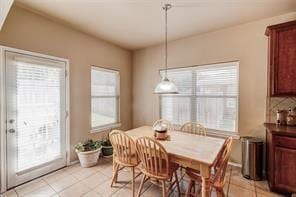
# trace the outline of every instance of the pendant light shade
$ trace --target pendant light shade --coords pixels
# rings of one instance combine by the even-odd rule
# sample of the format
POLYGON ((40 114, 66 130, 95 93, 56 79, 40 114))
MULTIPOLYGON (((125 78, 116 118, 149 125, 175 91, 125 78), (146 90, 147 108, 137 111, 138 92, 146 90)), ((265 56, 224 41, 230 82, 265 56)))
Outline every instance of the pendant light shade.
POLYGON ((165 75, 163 79, 160 83, 159 82, 154 90, 154 93, 159 94, 178 94, 178 90, 174 83, 171 82, 167 77, 167 60, 168 58, 167 47, 168 49, 167 45, 168 41, 167 40, 167 12, 172 6, 169 4, 165 4, 163 8, 163 9, 165 12, 165 47, 165 75))
POLYGON ((169 78, 166 78, 159 83, 157 85, 154 91, 154 93, 159 94, 177 94, 178 92, 178 90, 174 83, 171 82, 167 79, 169 78))

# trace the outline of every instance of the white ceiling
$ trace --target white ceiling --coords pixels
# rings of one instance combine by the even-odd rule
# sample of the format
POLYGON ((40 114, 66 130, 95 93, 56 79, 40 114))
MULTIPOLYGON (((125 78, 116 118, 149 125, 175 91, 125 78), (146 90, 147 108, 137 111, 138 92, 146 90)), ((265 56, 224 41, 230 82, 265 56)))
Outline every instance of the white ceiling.
POLYGON ((166 3, 170 3, 176 6, 169 10, 168 15, 169 40, 172 40, 196 34, 212 31, 218 29, 272 16, 279 15, 296 10, 296 0, 169 0, 164 1, 160 0, 16 0, 17 4, 51 18, 62 22, 84 32, 111 42, 128 49, 134 50, 163 42, 164 26, 164 13, 161 7, 166 3))

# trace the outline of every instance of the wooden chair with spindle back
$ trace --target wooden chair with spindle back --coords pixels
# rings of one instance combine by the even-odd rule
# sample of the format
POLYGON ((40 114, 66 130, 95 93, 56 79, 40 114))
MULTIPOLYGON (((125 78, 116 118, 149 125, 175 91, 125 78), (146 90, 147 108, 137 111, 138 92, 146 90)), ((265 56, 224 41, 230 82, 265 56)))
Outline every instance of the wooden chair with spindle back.
POLYGON ((177 188, 180 197, 180 189, 179 184, 178 177, 176 172, 179 166, 176 164, 169 162, 169 158, 168 154, 165 149, 160 143, 153 139, 148 137, 141 137, 136 140, 136 149, 139 157, 141 161, 140 168, 144 175, 142 179, 138 193, 138 196, 140 196, 144 184, 147 180, 151 179, 155 179, 161 181, 162 185, 162 196, 165 197, 168 191, 172 189, 175 184, 177 188), (171 184, 167 191, 166 185, 166 181, 171 181, 174 174, 174 180, 171 184))
POLYGON ((160 120, 155 121, 153 125, 153 128, 158 125, 161 124, 166 126, 168 130, 172 130, 172 126, 171 122, 167 121, 169 120, 162 119, 158 119, 160 120))
MULTIPOLYGON (((228 137, 230 138, 226 139, 216 161, 214 163, 212 169, 213 173, 211 174, 210 181, 210 185, 211 191, 214 187, 215 188, 217 193, 217 196, 224 196, 223 188, 225 184, 225 176, 227 168, 228 161, 230 156, 231 149, 233 140, 232 137, 228 137)), ((194 170, 190 169, 186 169, 186 174, 190 177, 190 181, 187 189, 186 194, 187 197, 191 196, 191 192, 193 188, 194 189, 195 185, 193 184, 198 181, 201 185, 202 179, 198 172, 194 170)), ((195 191, 197 192, 193 196, 197 196, 199 191, 195 191)))
MULTIPOLYGON (((188 122, 184 124, 183 124, 180 129, 181 132, 193 134, 197 135, 206 136, 206 130, 204 126, 198 123, 194 122, 188 122)), ((181 167, 181 173, 182 175, 183 173, 182 179, 183 179, 185 174, 184 175, 183 172, 184 167, 181 167)))
POLYGON ((130 136, 126 135, 123 131, 117 130, 115 130, 111 132, 109 137, 114 150, 113 157, 114 167, 113 171, 113 175, 111 183, 111 187, 113 187, 113 184, 117 181, 118 173, 118 172, 125 167, 129 167, 131 168, 132 180, 132 192, 134 197, 135 189, 135 168, 139 163, 140 162, 137 155, 136 150, 135 143, 130 136), (120 166, 122 166, 122 167, 120 170, 120 166))
POLYGON ((188 122, 182 125, 180 130, 183 132, 199 135, 206 136, 206 130, 204 126, 198 123, 194 122, 188 122))

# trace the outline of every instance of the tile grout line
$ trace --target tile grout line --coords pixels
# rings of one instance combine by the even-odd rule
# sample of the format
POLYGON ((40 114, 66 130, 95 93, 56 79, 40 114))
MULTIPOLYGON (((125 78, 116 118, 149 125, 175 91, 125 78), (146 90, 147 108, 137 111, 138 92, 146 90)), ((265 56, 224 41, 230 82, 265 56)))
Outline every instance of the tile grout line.
POLYGON ((66 189, 74 185, 75 184, 80 182, 80 180, 73 176, 69 173, 65 171, 68 175, 69 176, 70 176, 75 179, 77 180, 77 182, 70 185, 58 192, 53 188, 51 187, 50 183, 48 183, 44 178, 43 180, 44 176, 42 179, 45 183, 49 185, 55 192, 55 193, 59 195, 59 193, 60 193, 66 189))
MULTIPOLYGON (((69 176, 70 176, 76 180, 78 181, 70 185, 58 192, 50 186, 50 185, 47 181, 42 178, 42 180, 52 188, 58 196, 60 196, 59 194, 70 187, 78 183, 82 183, 83 185, 83 180, 88 178, 92 176, 94 174, 91 174, 83 179, 81 180, 77 179, 76 177, 72 175, 74 173, 67 172, 64 168, 64 170, 68 175, 69 176)), ((99 171, 101 170, 95 170, 97 174, 98 172, 100 173, 107 178, 110 178, 108 177, 103 173, 99 171)), ((94 189, 90 188, 89 187, 90 191, 94 191, 92 190, 94 189)), ((89 191, 83 194, 82 195, 82 196, 89 192, 89 191)), ((80 171, 83 169, 78 170, 80 171)), ((66 166, 65 168, 67 168, 66 166)))
MULTIPOLYGON (((132 182, 132 180, 129 181, 123 185, 122 186, 122 187, 121 187, 116 191, 109 196, 113 196, 114 195, 122 189, 123 189, 124 185, 125 186, 132 182)), ((150 183, 150 184, 141 194, 141 195, 145 193, 145 191, 146 191, 151 187, 152 183, 150 183)), ((143 186, 144 188, 144 185, 143 186)))
POLYGON ((256 197, 257 197, 257 189, 255 181, 254 182, 255 194, 256 197))
POLYGON ((17 197, 21 197, 20 196, 14 187, 13 189, 15 192, 17 196, 17 197))
POLYGON ((42 178, 43 181, 55 192, 55 194, 51 196, 57 195, 59 196, 59 195, 55 189, 45 180, 42 178))

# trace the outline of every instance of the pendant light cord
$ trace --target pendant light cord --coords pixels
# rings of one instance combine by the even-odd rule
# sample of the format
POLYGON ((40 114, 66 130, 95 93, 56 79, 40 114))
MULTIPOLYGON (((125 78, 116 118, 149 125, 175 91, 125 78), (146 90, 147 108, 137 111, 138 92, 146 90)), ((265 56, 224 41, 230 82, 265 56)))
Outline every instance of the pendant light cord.
POLYGON ((169 4, 164 4, 166 5, 162 8, 165 10, 165 79, 167 79, 167 71, 168 55, 168 44, 167 31, 168 27, 167 22, 167 14, 168 8, 169 10, 172 6, 169 4))

